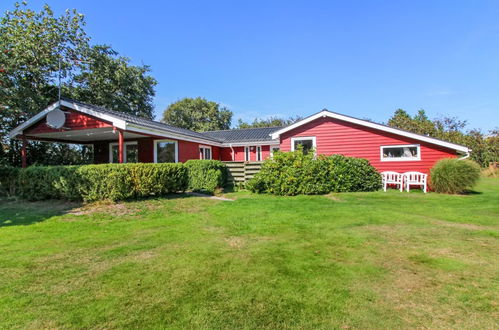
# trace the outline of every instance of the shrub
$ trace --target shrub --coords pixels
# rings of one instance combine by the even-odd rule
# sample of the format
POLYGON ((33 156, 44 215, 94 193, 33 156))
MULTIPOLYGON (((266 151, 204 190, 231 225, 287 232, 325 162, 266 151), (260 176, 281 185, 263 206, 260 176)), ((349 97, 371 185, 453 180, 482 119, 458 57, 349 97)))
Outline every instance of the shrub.
POLYGON ((224 186, 226 182, 226 166, 223 162, 215 160, 189 160, 185 163, 188 173, 188 189, 195 191, 199 191, 213 193, 216 189, 224 186))
POLYGON ((0 166, 0 196, 5 196, 9 197, 15 195, 17 191, 17 185, 18 187, 17 179, 18 181, 19 168, 14 167, 10 166, 0 166))
POLYGON ((187 169, 181 164, 104 164, 100 165, 66 166, 33 166, 19 171, 19 188, 21 197, 30 200, 59 199, 93 201, 100 200, 109 200, 116 201, 149 196, 153 195, 157 196, 187 190, 187 169))
POLYGON ((437 192, 441 193, 458 194, 470 189, 475 185, 480 176, 480 168, 478 164, 469 160, 460 160, 453 158, 447 158, 439 161, 435 164, 431 170, 430 176, 431 180, 431 187, 437 192))
POLYGON ((314 194, 323 194, 333 192, 364 191, 373 191, 381 188, 381 176, 369 163, 366 159, 347 157, 341 155, 325 156, 319 156, 316 160, 312 153, 305 154, 299 150, 294 152, 276 153, 273 158, 265 161, 260 172, 256 174, 254 178, 247 183, 246 187, 252 191, 260 193, 265 192, 281 195, 314 194))

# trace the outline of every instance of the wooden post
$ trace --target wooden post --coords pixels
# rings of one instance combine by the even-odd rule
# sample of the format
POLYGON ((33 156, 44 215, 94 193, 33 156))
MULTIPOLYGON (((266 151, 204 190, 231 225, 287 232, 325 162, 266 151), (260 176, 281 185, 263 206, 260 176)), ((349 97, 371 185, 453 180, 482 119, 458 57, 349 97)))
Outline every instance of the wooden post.
POLYGON ((118 157, 119 163, 123 163, 124 161, 124 139, 123 132, 122 130, 118 130, 119 135, 118 148, 118 153, 119 153, 118 157))
POLYGON ((27 166, 27 149, 26 151, 27 141, 26 139, 23 135, 22 140, 21 154, 22 160, 22 168, 26 168, 27 166))

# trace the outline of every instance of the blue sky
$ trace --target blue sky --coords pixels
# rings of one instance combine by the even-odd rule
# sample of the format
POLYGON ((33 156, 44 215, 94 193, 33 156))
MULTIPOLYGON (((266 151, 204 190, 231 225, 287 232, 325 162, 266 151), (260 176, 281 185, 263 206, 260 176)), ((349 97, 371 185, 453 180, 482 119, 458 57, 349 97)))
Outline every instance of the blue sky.
MULTIPOLYGON (((28 4, 37 10, 47 1, 57 14, 68 8, 76 8, 86 16, 88 33, 94 42, 110 44, 123 55, 133 58, 133 63, 151 65, 153 75, 158 81, 155 100, 157 119, 167 105, 183 97, 202 96, 227 106, 235 113, 233 124, 240 118, 250 122, 254 117, 310 115, 324 108, 353 116, 386 122, 395 109, 402 108, 413 114, 423 107, 431 117, 446 115, 468 120, 470 128, 491 129, 499 125, 499 1, 255 1, 155 1, 31 0, 28 4)), ((4 0, 0 6, 1 12, 12 7, 12 1, 4 0)))

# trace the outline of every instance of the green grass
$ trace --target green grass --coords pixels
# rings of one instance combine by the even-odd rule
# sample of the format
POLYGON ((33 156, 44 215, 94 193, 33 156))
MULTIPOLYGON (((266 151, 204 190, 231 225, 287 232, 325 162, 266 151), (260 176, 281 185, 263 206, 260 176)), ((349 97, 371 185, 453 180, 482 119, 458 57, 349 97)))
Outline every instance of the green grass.
POLYGON ((328 328, 498 328, 499 278, 499 178, 482 179, 475 193, 463 196, 397 192, 350 193, 321 196, 278 197, 241 192, 228 194, 236 202, 227 202, 195 197, 179 196, 113 205, 106 204, 78 205, 54 201, 33 203, 9 201, 0 202, 0 328, 328 328))

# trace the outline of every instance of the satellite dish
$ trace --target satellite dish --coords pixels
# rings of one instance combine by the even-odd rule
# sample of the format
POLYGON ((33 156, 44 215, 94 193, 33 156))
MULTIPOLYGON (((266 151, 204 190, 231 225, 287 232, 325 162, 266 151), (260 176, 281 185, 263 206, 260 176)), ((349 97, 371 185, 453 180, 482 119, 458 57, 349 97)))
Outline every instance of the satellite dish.
POLYGON ((62 128, 65 122, 65 113, 58 108, 49 112, 46 117, 46 121, 47 125, 53 128, 58 129, 62 128))

